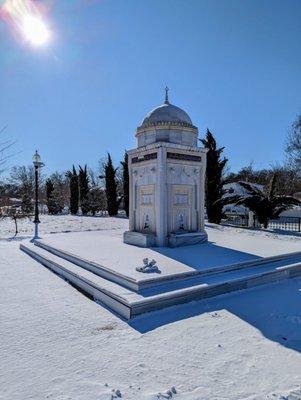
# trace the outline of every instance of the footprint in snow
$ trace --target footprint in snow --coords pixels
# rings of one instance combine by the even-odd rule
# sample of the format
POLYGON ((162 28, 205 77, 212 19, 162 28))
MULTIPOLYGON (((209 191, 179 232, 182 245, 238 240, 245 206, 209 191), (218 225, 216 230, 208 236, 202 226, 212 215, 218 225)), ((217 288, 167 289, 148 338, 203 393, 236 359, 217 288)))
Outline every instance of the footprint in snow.
POLYGON ((119 389, 113 389, 112 392, 111 396, 111 400, 119 399, 122 398, 122 395, 119 389))
POLYGON ((215 318, 220 317, 222 316, 220 315, 219 314, 215 312, 215 313, 211 314, 210 313, 211 317, 215 318))
POLYGON ((157 399, 160 400, 166 399, 170 399, 174 396, 173 395, 177 394, 177 392, 174 386, 173 387, 165 392, 161 392, 157 394, 157 399))
POLYGON ((294 390, 289 393, 288 396, 280 396, 279 400, 301 400, 301 389, 296 389, 298 390, 294 390))

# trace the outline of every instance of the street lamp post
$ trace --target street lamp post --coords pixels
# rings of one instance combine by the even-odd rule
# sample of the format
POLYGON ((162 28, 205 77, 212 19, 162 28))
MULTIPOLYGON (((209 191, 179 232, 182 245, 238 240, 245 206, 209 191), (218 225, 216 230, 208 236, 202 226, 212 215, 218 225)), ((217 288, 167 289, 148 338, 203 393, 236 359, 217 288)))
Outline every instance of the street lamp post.
POLYGON ((34 241, 34 240, 39 238, 38 233, 38 226, 40 222, 39 217, 39 207, 38 209, 39 203, 39 180, 38 182, 39 174, 39 170, 44 164, 41 160, 41 158, 37 151, 37 149, 33 157, 33 163, 35 170, 35 219, 34 217, 35 231, 34 236, 32 240, 34 241))

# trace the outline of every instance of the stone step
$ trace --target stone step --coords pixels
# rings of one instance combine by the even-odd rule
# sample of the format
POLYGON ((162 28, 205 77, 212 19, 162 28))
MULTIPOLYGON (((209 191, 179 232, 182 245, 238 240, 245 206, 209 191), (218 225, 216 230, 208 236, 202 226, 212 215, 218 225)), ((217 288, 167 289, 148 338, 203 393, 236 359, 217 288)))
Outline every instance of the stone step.
POLYGON ((255 259, 238 263, 222 265, 217 267, 209 267, 202 270, 192 270, 187 272, 175 273, 171 275, 163 276, 145 276, 143 280, 139 281, 132 277, 126 275, 121 272, 95 262, 83 258, 75 254, 54 246, 42 241, 35 241, 35 245, 46 250, 51 253, 58 256, 102 277, 132 290, 138 292, 140 292, 146 289, 158 286, 166 286, 164 285, 174 282, 177 286, 181 282, 184 287, 190 284, 191 280, 193 280, 197 277, 201 278, 208 275, 216 274, 253 267, 254 268, 261 267, 267 264, 273 263, 277 264, 282 263, 284 264, 293 260, 296 262, 301 261, 301 252, 290 253, 269 257, 255 259))
POLYGON ((102 265, 96 263, 92 261, 87 260, 72 253, 66 251, 62 249, 57 248, 41 241, 36 240, 34 243, 36 247, 37 246, 59 257, 87 270, 99 276, 116 283, 135 291, 139 291, 139 287, 136 281, 132 278, 118 272, 110 269, 102 265))
POLYGON ((106 279, 92 272, 58 256, 32 244, 21 244, 20 249, 28 254, 40 263, 53 271, 67 280, 73 285, 105 305, 119 315, 126 319, 129 319, 140 314, 187 302, 211 297, 227 293, 298 276, 301 276, 301 262, 279 266, 273 262, 262 265, 261 268, 245 268, 238 270, 225 271, 224 273, 214 274, 203 276, 201 281, 199 276, 196 281, 190 278, 190 285, 185 287, 177 288, 173 282, 161 287, 152 287, 144 290, 138 293, 123 286, 106 279))
POLYGON ((127 319, 129 319, 131 315, 131 309, 126 297, 128 290, 93 273, 51 253, 30 243, 25 245, 21 243, 20 249, 29 255, 34 259, 57 274, 65 279, 73 285, 81 290, 90 296, 95 300, 100 301, 118 314, 127 319))
POLYGON ((151 294, 150 292, 155 290, 155 288, 143 291, 144 299, 143 301, 132 302, 131 306, 132 310, 131 317, 148 312, 157 310, 161 308, 184 303, 191 301, 199 300, 225 294, 266 284, 277 282, 282 280, 301 276, 301 262, 286 265, 279 267, 275 267, 275 263, 267 264, 260 269, 256 268, 242 269, 238 271, 231 271, 219 274, 208 276, 206 280, 203 276, 204 282, 199 284, 175 290, 167 287, 165 292, 161 288, 161 293, 155 293, 151 294))

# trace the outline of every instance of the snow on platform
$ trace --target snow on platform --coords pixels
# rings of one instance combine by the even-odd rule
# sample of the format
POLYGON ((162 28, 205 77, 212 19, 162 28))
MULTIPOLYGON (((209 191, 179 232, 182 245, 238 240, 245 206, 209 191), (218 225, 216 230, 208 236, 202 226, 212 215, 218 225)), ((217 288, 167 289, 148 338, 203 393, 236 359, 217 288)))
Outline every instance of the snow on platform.
POLYGON ((223 231, 208 227, 209 243, 177 248, 141 248, 123 243, 122 230, 112 230, 49 235, 40 241, 42 246, 55 249, 98 266, 109 273, 116 274, 125 280, 124 285, 137 290, 147 286, 151 286, 170 279, 185 278, 223 269, 233 265, 239 265, 243 263, 255 263, 266 257, 272 257, 301 251, 300 241, 284 241, 276 238, 272 242, 267 238, 255 236, 245 236, 239 233, 230 235, 223 231), (156 260, 160 273, 146 274, 136 271, 136 267, 142 266, 144 257, 156 260))
POLYGON ((124 282, 108 278, 103 272, 99 273, 93 263, 84 262, 73 257, 68 256, 60 251, 56 254, 55 248, 42 248, 31 243, 20 245, 21 249, 40 263, 50 269, 93 298, 99 301, 124 318, 130 319, 140 314, 195 300, 207 298, 230 292, 294 277, 301 275, 301 259, 296 263, 296 256, 289 258, 285 257, 266 261, 264 264, 249 266, 243 265, 237 268, 204 275, 194 276, 185 280, 175 279, 160 286, 154 285, 148 289, 140 290, 127 288, 124 282))
POLYGON ((36 241, 35 245, 28 243, 21 244, 21 249, 42 264, 62 276, 75 286, 101 302, 126 319, 130 319, 137 315, 174 305, 218 295, 301 275, 301 252, 297 242, 291 241, 283 245, 282 241, 273 240, 273 244, 260 237, 260 247, 256 237, 239 240, 217 230, 211 229, 211 237, 215 237, 215 243, 201 244, 179 248, 153 248, 149 249, 123 244, 122 233, 116 230, 103 232, 87 232, 52 235, 36 241), (156 259, 160 273, 143 273, 136 271, 145 257, 156 259), (248 252, 250 247, 254 248, 258 245, 259 251, 248 252), (222 241, 224 246, 219 245, 222 241))

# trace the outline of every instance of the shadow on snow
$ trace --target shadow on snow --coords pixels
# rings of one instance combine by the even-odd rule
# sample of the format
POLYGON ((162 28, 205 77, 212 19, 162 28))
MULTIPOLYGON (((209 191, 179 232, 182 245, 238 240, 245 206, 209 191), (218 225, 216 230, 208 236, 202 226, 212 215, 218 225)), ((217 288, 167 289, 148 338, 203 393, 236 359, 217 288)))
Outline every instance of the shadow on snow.
POLYGON ((215 298, 183 304, 140 316, 128 321, 129 326, 141 333, 146 333, 168 324, 177 322, 203 314, 207 314, 214 313, 220 310, 225 310, 239 318, 260 331, 265 337, 295 351, 301 352, 301 281, 299 277, 281 282, 275 283, 238 292, 222 295, 215 298))
POLYGON ((230 248, 220 246, 212 242, 202 244, 186 246, 174 248, 164 247, 155 247, 151 249, 169 258, 182 263, 196 270, 204 270, 213 267, 230 265, 231 264, 255 260, 262 258, 254 254, 232 249, 230 248))

